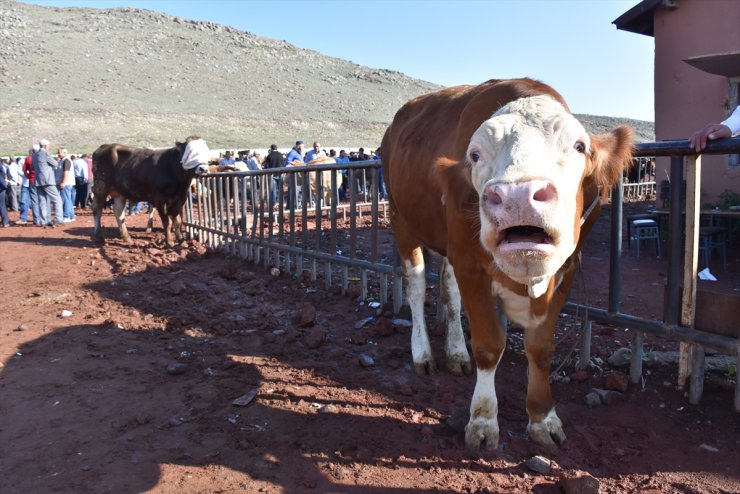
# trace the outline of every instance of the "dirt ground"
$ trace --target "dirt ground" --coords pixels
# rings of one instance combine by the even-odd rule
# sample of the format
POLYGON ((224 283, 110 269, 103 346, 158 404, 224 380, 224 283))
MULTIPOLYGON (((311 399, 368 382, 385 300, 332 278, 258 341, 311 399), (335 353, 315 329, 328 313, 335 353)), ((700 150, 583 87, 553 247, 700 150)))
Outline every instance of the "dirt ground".
MULTIPOLYGON (((541 493, 572 492, 633 493, 740 493, 740 415, 733 411, 731 372, 709 372, 702 403, 690 406, 683 391, 675 389, 675 367, 647 362, 643 385, 631 387, 613 404, 589 408, 584 401, 591 388, 606 388, 628 371, 611 369, 606 361, 615 349, 629 344, 629 334, 622 328, 594 327, 593 368, 579 374, 569 358, 552 387, 568 439, 560 449, 546 452, 527 441, 525 408, 526 364, 519 331, 510 331, 509 347, 497 371, 501 441, 498 450, 474 455, 465 451, 462 431, 475 377, 453 376, 443 370, 433 377, 419 377, 411 370, 409 332, 386 311, 374 309, 302 277, 270 274, 260 267, 207 250, 195 241, 188 249, 164 250, 161 232, 143 233, 144 215, 131 218, 134 246, 110 239, 103 247, 91 243, 92 217, 83 211, 75 222, 52 229, 18 225, 0 231, 0 268, 5 294, 0 300, 0 492, 7 493, 229 493, 233 492, 316 493, 541 493), (538 474, 525 464, 537 454, 551 461, 550 469, 538 474)), ((623 268, 624 313, 659 317, 666 265, 648 255, 639 261, 626 255, 623 268)), ((583 256, 586 274, 574 300, 604 305, 608 267, 607 221, 601 220, 583 256)), ((577 322, 563 316, 553 368, 560 364, 577 337, 577 322)), ((648 338, 648 350, 676 350, 677 344, 648 338)), ((438 327, 432 339, 442 369, 443 329, 438 327)), ((730 269, 737 273, 738 256, 732 256, 730 269)), ((429 314, 434 314, 434 299, 430 295, 429 314)), ((114 225, 109 213, 103 224, 114 225)))

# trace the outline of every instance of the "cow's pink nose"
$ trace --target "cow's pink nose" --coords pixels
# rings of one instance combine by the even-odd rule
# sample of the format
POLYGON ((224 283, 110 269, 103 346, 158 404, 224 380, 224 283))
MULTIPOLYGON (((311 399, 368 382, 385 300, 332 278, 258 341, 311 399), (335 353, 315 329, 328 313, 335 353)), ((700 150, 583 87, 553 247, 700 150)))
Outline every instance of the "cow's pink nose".
POLYGON ((549 205, 556 200, 556 191, 554 187, 550 182, 541 180, 532 180, 532 181, 516 183, 505 183, 493 184, 486 187, 484 191, 484 197, 487 204, 491 209, 506 208, 513 208, 531 207, 538 208, 549 205))

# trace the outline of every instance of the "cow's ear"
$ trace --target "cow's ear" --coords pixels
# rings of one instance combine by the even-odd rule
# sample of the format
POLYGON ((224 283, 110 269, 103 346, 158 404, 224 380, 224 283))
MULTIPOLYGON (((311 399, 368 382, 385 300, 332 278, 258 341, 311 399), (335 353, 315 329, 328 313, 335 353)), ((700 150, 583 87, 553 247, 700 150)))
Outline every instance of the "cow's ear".
POLYGON ((633 146, 633 132, 631 128, 626 126, 620 126, 606 134, 591 136, 591 168, 590 173, 596 184, 606 188, 610 188, 618 183, 624 169, 629 168, 632 162, 633 146))
POLYGON ((443 192, 445 204, 452 205, 460 211, 471 209, 477 210, 478 204, 478 195, 472 183, 470 167, 465 161, 457 161, 445 157, 437 159, 434 165, 435 171, 434 176, 443 192))

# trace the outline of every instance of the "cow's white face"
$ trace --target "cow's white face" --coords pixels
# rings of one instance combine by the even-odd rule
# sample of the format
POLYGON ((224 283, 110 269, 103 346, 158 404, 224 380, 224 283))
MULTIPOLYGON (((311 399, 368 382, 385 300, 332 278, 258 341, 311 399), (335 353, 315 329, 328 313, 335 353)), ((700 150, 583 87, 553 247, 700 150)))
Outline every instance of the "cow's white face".
POLYGON ((473 184, 480 198, 481 244, 491 253, 498 268, 515 281, 527 285, 531 296, 538 296, 544 291, 549 280, 575 250, 580 226, 580 216, 583 206, 580 192, 590 150, 590 137, 580 123, 558 102, 550 96, 541 95, 518 99, 504 106, 478 128, 471 138, 467 152, 473 184))

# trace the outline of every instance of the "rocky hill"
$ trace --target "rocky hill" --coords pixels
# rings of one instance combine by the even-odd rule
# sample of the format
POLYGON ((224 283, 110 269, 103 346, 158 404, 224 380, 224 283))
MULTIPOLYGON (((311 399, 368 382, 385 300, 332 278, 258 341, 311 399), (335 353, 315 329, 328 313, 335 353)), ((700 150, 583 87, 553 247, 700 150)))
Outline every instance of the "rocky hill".
MULTIPOLYGON (((139 9, 51 8, 0 0, 0 154, 24 153, 30 143, 44 137, 73 150, 91 151, 104 142, 121 142, 145 146, 163 146, 191 134, 202 135, 213 148, 267 147, 272 143, 289 147, 296 138, 321 140, 325 147, 333 145, 375 147, 397 109, 410 98, 437 89, 437 85, 408 77, 398 72, 366 67, 222 25, 186 19, 139 9)), ((580 116, 588 129, 596 132, 622 121, 635 126, 640 140, 654 140, 653 123, 605 117, 580 116)))

